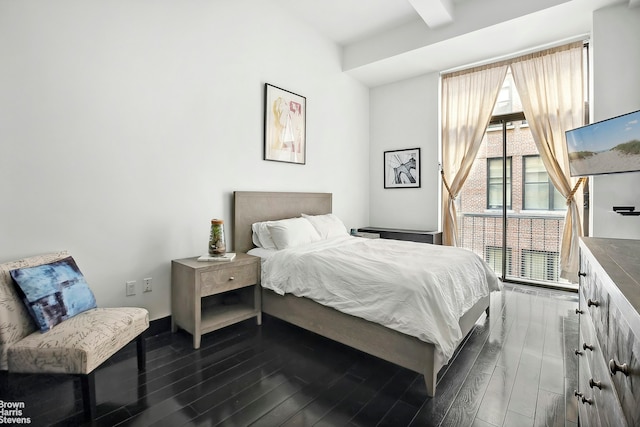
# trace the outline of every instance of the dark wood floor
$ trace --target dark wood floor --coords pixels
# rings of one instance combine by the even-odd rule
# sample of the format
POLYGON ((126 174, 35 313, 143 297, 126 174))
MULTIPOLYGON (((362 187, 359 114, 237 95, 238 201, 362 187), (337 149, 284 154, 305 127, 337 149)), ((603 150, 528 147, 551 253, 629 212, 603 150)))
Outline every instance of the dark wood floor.
MULTIPOLYGON (((266 316, 262 328, 248 321, 203 336, 201 349, 193 351, 191 336, 183 332, 160 334, 147 340, 147 372, 137 373, 134 345, 126 347, 96 372, 98 418, 92 423, 99 426, 129 425, 134 426, 214 426, 462 426, 576 426, 577 408, 573 393, 578 366, 572 350, 578 343, 577 294, 526 287, 506 285, 504 292, 493 294, 490 319, 483 316, 458 350, 453 361, 440 372, 436 398, 427 398, 422 376, 266 316)), ((23 415, 31 418, 31 425, 80 425, 81 405, 78 385, 66 377, 11 375, 9 390, 2 390, 2 400, 24 402, 23 415)))

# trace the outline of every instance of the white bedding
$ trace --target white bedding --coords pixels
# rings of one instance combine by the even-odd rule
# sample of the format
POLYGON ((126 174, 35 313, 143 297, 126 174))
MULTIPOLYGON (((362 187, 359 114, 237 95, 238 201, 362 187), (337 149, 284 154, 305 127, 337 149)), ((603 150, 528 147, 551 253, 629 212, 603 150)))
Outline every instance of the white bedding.
POLYGON ((262 286, 282 295, 286 293, 309 298, 343 312, 366 319, 434 344, 446 363, 463 337, 458 322, 460 317, 480 299, 501 286, 499 280, 487 264, 473 252, 461 248, 385 239, 373 239, 346 236, 327 239, 301 246, 273 252, 262 261, 262 286))

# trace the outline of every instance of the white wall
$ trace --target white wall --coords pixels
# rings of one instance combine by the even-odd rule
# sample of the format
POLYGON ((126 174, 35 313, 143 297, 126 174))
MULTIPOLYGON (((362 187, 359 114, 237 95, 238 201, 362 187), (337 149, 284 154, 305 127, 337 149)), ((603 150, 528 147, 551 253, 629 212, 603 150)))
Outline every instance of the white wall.
MULTIPOLYGON (((262 0, 206 1, 149 0, 88 2, 83 0, 0 2, 0 195, 0 262, 58 249, 69 249, 94 290, 99 306, 136 305, 149 308, 152 320, 170 315, 170 259, 199 255, 206 251, 211 217, 231 219, 233 190, 270 191, 318 191, 334 193, 334 210, 349 227, 368 224, 369 90, 342 72, 339 49, 297 19, 290 19, 286 11, 262 0), (265 81, 307 97, 307 165, 262 161, 263 131, 263 94, 265 81), (153 277, 154 292, 125 298, 125 280, 137 280, 139 288, 144 277, 153 277)), ((226 238, 232 247, 229 225, 226 238)))
MULTIPOLYGON (((593 121, 599 121, 640 109, 640 7, 631 8, 625 4, 602 9, 594 13, 592 46, 593 64, 593 121)), ((611 211, 613 206, 627 205, 636 206, 636 210, 640 210, 640 172, 595 176, 591 179, 592 213, 592 235, 598 237, 627 238, 640 239, 640 217, 622 216, 611 211)))
POLYGON ((370 226, 427 230, 439 230, 439 117, 438 113, 439 73, 433 73, 370 89, 370 126, 371 141, 370 150, 370 226), (421 148, 421 188, 384 189, 383 156, 384 151, 417 147, 421 148))

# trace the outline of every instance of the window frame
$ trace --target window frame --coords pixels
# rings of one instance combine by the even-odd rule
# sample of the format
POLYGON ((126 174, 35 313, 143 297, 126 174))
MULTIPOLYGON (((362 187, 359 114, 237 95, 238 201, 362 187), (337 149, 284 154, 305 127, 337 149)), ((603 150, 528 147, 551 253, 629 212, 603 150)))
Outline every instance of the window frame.
MULTIPOLYGON (((508 156, 506 157, 487 157, 486 160, 487 173, 486 174, 486 186, 487 190, 486 195, 486 203, 485 205, 487 210, 500 210, 503 208, 502 203, 502 196, 500 199, 502 204, 495 206, 491 206, 490 202, 491 198, 491 189, 492 187, 490 182, 491 176, 490 174, 491 168, 490 162, 495 161, 500 161, 501 168, 500 169, 502 178, 502 163, 503 159, 508 162, 508 169, 509 175, 505 177, 507 181, 506 185, 508 193, 507 194, 507 205, 506 210, 512 210, 513 182, 513 165, 512 156, 508 156)), ((500 190, 502 190, 503 184, 502 180, 499 182, 500 190)))
MULTIPOLYGON (((562 211, 566 210, 566 205, 562 205, 561 207, 556 207, 555 199, 556 193, 562 197, 553 184, 545 168, 545 172, 547 177, 548 195, 546 203, 546 208, 532 208, 527 206, 527 184, 533 184, 527 181, 527 159, 532 158, 538 158, 542 161, 540 154, 530 154, 526 155, 522 155, 522 211, 562 211)), ((542 184, 538 182, 534 184, 542 184)))

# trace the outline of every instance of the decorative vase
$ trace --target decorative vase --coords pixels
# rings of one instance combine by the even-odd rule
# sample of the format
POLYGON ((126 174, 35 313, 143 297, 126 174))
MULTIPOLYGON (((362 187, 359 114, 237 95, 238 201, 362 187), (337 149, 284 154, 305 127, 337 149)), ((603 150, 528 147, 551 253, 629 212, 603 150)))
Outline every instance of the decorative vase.
POLYGON ((226 252, 225 236, 224 231, 224 221, 219 219, 211 219, 211 227, 209 243, 208 250, 209 256, 224 256, 226 252))

